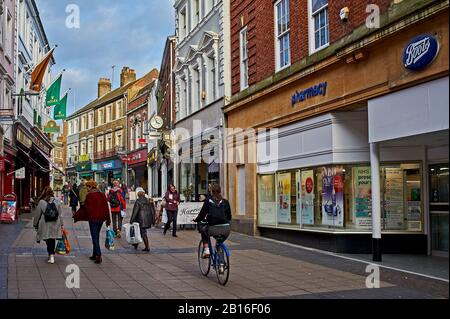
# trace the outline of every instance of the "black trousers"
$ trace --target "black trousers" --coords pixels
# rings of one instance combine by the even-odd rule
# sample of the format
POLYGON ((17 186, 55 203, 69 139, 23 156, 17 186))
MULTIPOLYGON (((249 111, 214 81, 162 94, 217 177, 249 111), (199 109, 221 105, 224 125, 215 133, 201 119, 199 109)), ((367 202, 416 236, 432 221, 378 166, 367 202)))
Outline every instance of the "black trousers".
POLYGON ((48 256, 49 255, 55 255, 56 241, 56 239, 49 239, 45 240, 47 247, 48 256))
POLYGON ((167 217, 168 219, 166 225, 165 223, 164 231, 167 232, 167 231, 170 227, 170 223, 173 222, 173 226, 172 233, 174 235, 176 235, 177 225, 177 211, 168 211, 167 209, 167 217))

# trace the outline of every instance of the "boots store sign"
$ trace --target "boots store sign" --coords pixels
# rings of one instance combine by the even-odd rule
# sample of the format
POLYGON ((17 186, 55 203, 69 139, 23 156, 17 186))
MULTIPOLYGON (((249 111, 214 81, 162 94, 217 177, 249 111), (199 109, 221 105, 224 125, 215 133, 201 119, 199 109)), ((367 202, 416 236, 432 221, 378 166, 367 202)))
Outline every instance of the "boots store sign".
POLYGON ((439 51, 439 44, 435 37, 429 34, 425 34, 416 37, 411 40, 405 47, 403 53, 403 65, 408 69, 413 71, 417 71, 422 69, 429 65, 436 57, 439 51))

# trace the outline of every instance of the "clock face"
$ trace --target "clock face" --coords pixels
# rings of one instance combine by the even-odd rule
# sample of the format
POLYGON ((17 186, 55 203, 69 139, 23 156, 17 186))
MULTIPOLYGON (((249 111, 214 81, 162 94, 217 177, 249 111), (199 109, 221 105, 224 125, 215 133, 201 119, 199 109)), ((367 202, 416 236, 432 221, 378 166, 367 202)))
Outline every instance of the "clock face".
POLYGON ((150 122, 151 126, 155 129, 159 129, 163 127, 164 122, 162 118, 159 116, 154 116, 151 120, 150 122))

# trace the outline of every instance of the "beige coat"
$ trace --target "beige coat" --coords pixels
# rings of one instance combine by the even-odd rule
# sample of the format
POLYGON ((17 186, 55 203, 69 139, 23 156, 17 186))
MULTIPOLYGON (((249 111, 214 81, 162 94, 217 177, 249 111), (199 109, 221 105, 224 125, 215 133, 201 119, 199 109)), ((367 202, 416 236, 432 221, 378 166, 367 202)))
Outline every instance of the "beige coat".
POLYGON ((54 222, 46 222, 43 214, 47 207, 47 201, 41 200, 33 212, 34 222, 34 227, 37 228, 37 232, 36 241, 38 242, 43 241, 47 239, 57 239, 62 237, 61 227, 63 226, 62 212, 61 203, 57 199, 53 198, 50 201, 54 200, 59 214, 58 220, 54 222))

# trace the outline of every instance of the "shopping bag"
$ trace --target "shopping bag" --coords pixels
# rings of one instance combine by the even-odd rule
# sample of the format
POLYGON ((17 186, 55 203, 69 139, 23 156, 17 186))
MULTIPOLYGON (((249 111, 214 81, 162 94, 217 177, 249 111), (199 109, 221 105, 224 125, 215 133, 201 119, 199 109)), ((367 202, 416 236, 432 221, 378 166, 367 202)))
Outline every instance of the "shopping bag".
POLYGON ((55 250, 56 254, 61 255, 65 255, 67 254, 66 249, 66 247, 63 239, 58 239, 56 248, 55 250))
POLYGON ((122 226, 126 234, 126 239, 129 244, 138 244, 143 242, 140 232, 140 228, 138 223, 134 223, 132 224, 126 224, 122 226))
POLYGON ((115 249, 114 240, 114 231, 112 230, 108 227, 106 232, 105 245, 106 249, 110 250, 114 250, 115 249))
POLYGON ((71 250, 71 246, 68 240, 68 231, 64 228, 62 228, 62 239, 65 245, 66 249, 66 254, 69 254, 71 250))

